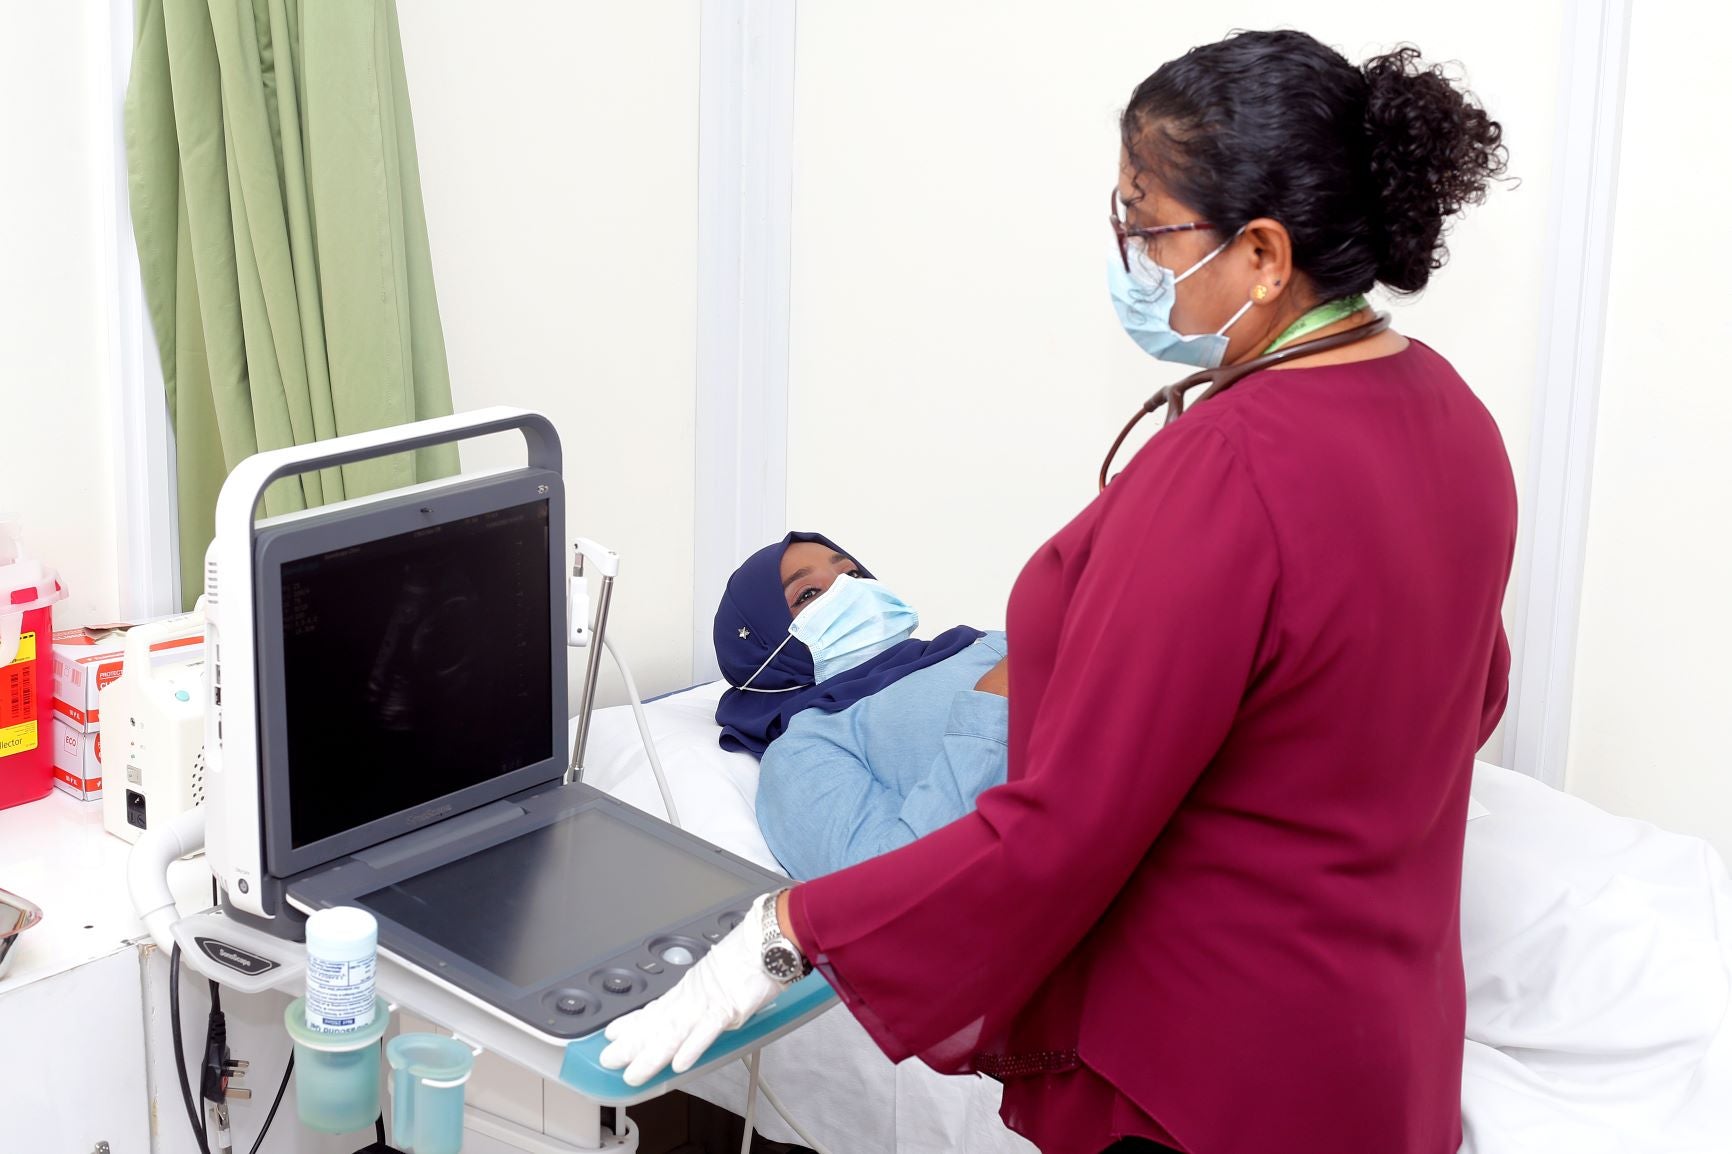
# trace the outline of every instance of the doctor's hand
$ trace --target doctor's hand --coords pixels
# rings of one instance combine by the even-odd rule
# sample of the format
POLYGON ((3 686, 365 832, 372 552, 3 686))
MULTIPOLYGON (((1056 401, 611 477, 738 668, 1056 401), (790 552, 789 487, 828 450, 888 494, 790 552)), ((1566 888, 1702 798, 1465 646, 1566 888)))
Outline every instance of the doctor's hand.
POLYGON ((786 988, 764 971, 762 904, 774 895, 758 898, 744 920, 698 961, 670 992, 641 1009, 612 1022, 604 1033, 610 1043, 599 1057, 603 1068, 624 1070, 623 1080, 630 1086, 641 1086, 671 1063, 675 1074, 689 1070, 725 1030, 738 1029, 786 988))

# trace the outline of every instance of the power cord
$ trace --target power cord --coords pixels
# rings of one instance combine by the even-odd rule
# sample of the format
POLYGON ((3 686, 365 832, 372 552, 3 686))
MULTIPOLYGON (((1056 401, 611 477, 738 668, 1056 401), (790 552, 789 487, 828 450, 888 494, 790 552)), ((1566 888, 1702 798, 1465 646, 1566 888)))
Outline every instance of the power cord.
POLYGON ((650 731, 641 696, 630 670, 610 637, 603 636, 603 643, 615 662, 626 688, 633 715, 664 805, 668 822, 677 827, 682 827, 667 778, 650 731))
POLYGON ((181 948, 177 941, 172 950, 170 960, 170 995, 171 1029, 178 1079, 188 1120, 200 1154, 210 1154, 206 1132, 193 1101, 185 1059, 181 1024, 179 986, 181 955, 181 948))
MULTIPOLYGON (((211 1008, 207 1022, 207 1034, 201 1076, 201 1097, 214 1107, 221 1108, 231 1099, 250 1099, 251 1091, 233 1084, 244 1078, 249 1065, 246 1061, 232 1059, 227 1043, 226 1019, 221 1007, 220 987, 213 979, 210 984, 211 1008)), ((221 1144, 225 1149, 228 1145, 226 1141, 221 1144)))
POLYGON ((752 1136, 755 1131, 756 1101, 760 1091, 771 1106, 782 1119, 796 1134, 804 1146, 815 1154, 829 1154, 825 1147, 814 1138, 792 1117, 759 1072, 761 1051, 754 1051, 750 1058, 742 1060, 749 1073, 745 1134, 743 1139, 742 1154, 749 1154, 752 1136))
MULTIPOLYGON (((226 1019, 221 1007, 219 985, 212 979, 209 983, 211 1006, 208 1014, 204 1057, 201 1067, 200 1096, 208 1105, 209 1120, 205 1122, 206 1139, 215 1154, 232 1154, 232 1142, 227 1100, 230 1094, 229 1083, 232 1071, 226 1040, 226 1019), (212 1137, 213 1123, 215 1132, 214 1143, 212 1137)), ((251 1096, 239 1089, 232 1092, 238 1097, 251 1096)))
MULTIPOLYGON (((201 1096, 215 1106, 222 1151, 230 1150, 226 1101, 232 1097, 250 1097, 250 1091, 229 1086, 247 1063, 232 1061, 226 1044, 226 1020, 221 1007, 219 985, 213 981, 210 985, 212 1001, 201 1080, 201 1096)), ((201 1119, 192 1094, 181 1025, 180 996, 181 947, 177 942, 170 954, 170 998, 171 1026, 177 1075, 187 1116, 200 1154, 212 1154, 209 1129, 201 1119)), ((271 1105, 248 1154, 259 1154, 285 1095, 294 1067, 292 1051, 271 1105)), ((382 1116, 377 1122, 380 1144, 385 1143, 382 1116)))
MULTIPOLYGON (((292 1049, 275 1096, 249 1154, 258 1154, 285 1094, 294 1066, 294 1057, 292 1049)), ((383 1142, 382 1133, 379 1141, 383 1142)), ((382 1118, 380 1122, 382 1128, 382 1118)))

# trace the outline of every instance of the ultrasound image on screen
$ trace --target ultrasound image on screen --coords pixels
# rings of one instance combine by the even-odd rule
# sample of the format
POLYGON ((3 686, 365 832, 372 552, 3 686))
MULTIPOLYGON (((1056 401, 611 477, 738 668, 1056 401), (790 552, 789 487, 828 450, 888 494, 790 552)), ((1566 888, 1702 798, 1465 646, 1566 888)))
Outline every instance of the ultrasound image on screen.
POLYGON ((358 904, 409 929, 522 988, 535 989, 727 901, 736 897, 742 908, 765 887, 760 883, 669 844, 599 810, 583 810, 563 820, 356 899, 358 904))
POLYGON ((288 563, 282 569, 285 700, 288 760, 294 783, 290 801, 291 844, 296 848, 554 756, 548 506, 536 501, 288 563))

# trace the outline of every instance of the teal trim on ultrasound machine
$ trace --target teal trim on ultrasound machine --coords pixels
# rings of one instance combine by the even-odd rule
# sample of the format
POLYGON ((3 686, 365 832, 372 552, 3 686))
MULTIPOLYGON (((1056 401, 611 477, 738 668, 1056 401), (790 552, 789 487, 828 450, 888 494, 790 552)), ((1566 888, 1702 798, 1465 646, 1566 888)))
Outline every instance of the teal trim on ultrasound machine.
MULTIPOLYGON (((731 1058, 746 1056, 766 1037, 836 1001, 836 994, 816 971, 790 986, 774 1003, 737 1030, 724 1032, 693 1068, 713 1067, 731 1058)), ((567 1045, 559 1079, 591 1100, 604 1104, 630 1104, 655 1096, 661 1086, 681 1076, 666 1068, 641 1087, 630 1087, 623 1080, 623 1071, 606 1069, 598 1061, 608 1043, 602 1030, 567 1045)))

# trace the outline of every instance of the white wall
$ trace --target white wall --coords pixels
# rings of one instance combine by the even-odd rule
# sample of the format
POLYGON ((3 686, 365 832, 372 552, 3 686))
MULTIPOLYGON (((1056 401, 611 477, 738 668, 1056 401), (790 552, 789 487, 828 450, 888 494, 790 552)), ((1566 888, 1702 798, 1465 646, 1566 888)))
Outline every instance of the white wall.
POLYGON ((1488 402, 1504 431, 1517 476, 1522 477, 1538 348, 1563 4, 1312 3, 1234 2, 1189 10, 1125 1, 1064 6, 1038 0, 942 5, 896 0, 868 5, 801 5, 798 26, 788 508, 793 526, 830 531, 922 609, 928 628, 1001 625, 1008 591, 1025 558, 1093 496, 1098 465, 1111 439, 1143 398, 1181 373, 1153 362, 1122 336, 1105 293, 1106 201, 1117 177, 1117 114, 1135 85, 1164 60, 1237 27, 1302 26, 1357 60, 1409 39, 1434 60, 1465 60, 1471 85, 1503 125, 1520 188, 1499 188, 1453 234, 1451 262, 1420 301, 1397 306, 1396 325, 1442 350, 1488 402))
POLYGON ((1732 175, 1724 128, 1692 111, 1714 107, 1725 69, 1724 45, 1732 35, 1732 13, 1722 8, 1635 4, 1632 18, 1605 341, 1566 786, 1597 804, 1710 838, 1732 860, 1732 539, 1732 393, 1721 357, 1732 341, 1713 235, 1732 175))
POLYGON ((119 608, 114 493, 109 451, 114 387, 110 358, 114 301, 110 250, 114 219, 111 105, 119 105, 108 68, 109 22, 106 4, 0 4, 0 515, 17 514, 25 526, 27 551, 59 569, 71 597, 56 609, 56 627, 113 620, 119 608))
MULTIPOLYGON (((510 403, 550 415, 564 440, 569 500, 568 537, 587 536, 621 552, 611 628, 645 695, 690 683, 692 579, 699 4, 697 0, 641 5, 519 0, 480 7, 466 0, 415 0, 398 6, 436 278, 457 409, 510 403)), ((501 463, 501 451, 484 443, 465 455, 466 468, 501 463)), ((573 653, 573 693, 581 677, 583 652, 573 653)), ((602 701, 624 700, 610 682, 603 683, 602 701)))

